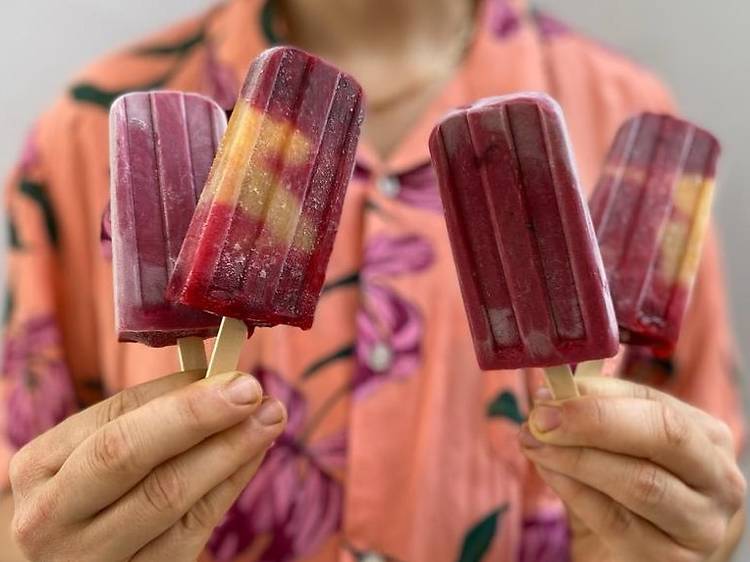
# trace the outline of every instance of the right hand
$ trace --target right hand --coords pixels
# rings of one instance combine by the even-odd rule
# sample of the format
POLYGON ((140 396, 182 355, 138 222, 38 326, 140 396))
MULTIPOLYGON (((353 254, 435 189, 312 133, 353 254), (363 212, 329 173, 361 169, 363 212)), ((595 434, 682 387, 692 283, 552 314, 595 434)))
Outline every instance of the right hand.
POLYGON ((200 372, 174 374, 124 391, 62 422, 21 449, 11 461, 11 482, 15 503, 12 534, 31 562, 122 562, 193 561, 200 555, 213 530, 258 469, 268 449, 287 423, 285 408, 275 398, 264 398, 259 382, 245 373, 228 373, 205 379, 200 372))

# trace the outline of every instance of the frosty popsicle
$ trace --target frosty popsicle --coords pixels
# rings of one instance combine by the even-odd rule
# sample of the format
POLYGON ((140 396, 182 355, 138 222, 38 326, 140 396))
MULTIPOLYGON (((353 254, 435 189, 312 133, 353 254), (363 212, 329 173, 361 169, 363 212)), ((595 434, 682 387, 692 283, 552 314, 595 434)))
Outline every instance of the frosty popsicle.
POLYGON ((114 102, 110 112, 112 241, 116 315, 116 327, 120 341, 139 342, 154 347, 178 344, 183 370, 207 368, 202 339, 216 335, 220 317, 167 302, 165 295, 166 286, 209 171, 219 141, 226 127, 226 118, 222 108, 203 96, 173 92, 139 92, 125 95, 114 102))
POLYGON ((481 100, 472 105, 449 113, 432 132, 430 149, 439 180, 450 240, 478 360, 482 369, 547 368, 548 381, 557 399, 577 394, 568 364, 613 356, 617 350, 617 328, 605 276, 589 215, 581 194, 562 113, 556 102, 544 94, 525 93, 481 100))
POLYGON ((696 275, 709 218, 720 145, 712 134, 686 121, 667 115, 644 113, 629 120, 619 130, 609 153, 603 173, 591 200, 591 211, 611 288, 622 341, 633 344, 647 345, 668 353, 675 345, 691 288, 696 275))
POLYGON ((209 368, 209 374, 235 369, 245 323, 267 326, 285 324, 307 329, 312 323, 339 221, 346 189, 351 176, 363 113, 361 88, 352 78, 319 59, 296 49, 279 47, 264 52, 251 67, 173 273, 167 294, 177 302, 225 317, 209 368))

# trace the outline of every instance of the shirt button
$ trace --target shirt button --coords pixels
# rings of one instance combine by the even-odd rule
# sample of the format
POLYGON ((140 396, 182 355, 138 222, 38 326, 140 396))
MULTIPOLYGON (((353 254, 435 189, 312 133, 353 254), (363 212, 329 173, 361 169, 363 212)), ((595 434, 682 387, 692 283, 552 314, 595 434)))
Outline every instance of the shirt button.
POLYGON ((359 562, 386 562, 385 558, 381 555, 377 553, 370 552, 368 553, 363 553, 359 559, 359 562))
POLYGON ((369 354, 367 363, 372 370, 379 373, 387 371, 391 367, 393 360, 393 352, 390 346, 383 342, 376 342, 369 354))
POLYGON ((399 180, 396 176, 391 176, 387 175, 381 177, 377 182, 377 186, 380 193, 384 196, 390 198, 395 198, 399 195, 401 188, 399 180))

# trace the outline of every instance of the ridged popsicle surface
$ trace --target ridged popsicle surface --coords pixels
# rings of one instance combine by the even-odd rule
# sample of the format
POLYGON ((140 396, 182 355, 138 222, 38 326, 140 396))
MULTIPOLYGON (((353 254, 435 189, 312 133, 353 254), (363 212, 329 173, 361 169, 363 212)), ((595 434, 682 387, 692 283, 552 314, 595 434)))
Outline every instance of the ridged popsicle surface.
POLYGON ((354 79, 319 59, 296 49, 279 47, 266 51, 253 63, 213 167, 170 284, 169 297, 190 306, 258 325, 287 324, 309 329, 312 323, 342 210, 344 196, 352 174, 363 113, 363 92, 354 79))
POLYGON ((645 113, 630 119, 618 131, 608 155, 603 173, 591 199, 591 211, 612 292, 622 341, 634 344, 650 345, 667 351, 675 345, 698 267, 711 209, 720 145, 712 134, 686 121, 667 115, 645 113))
POLYGON ((202 96, 177 92, 137 92, 117 99, 110 110, 112 239, 117 333, 121 341, 139 342, 155 347, 173 345, 182 337, 211 337, 217 333, 220 317, 166 301, 166 288, 226 125, 226 116, 218 105, 202 96))
POLYGON ((430 148, 438 176, 450 240, 479 364, 484 369, 504 369, 559 365, 613 356, 617 350, 617 331, 603 267, 586 206, 582 198, 562 114, 556 102, 542 94, 529 93, 482 100, 470 106, 453 111, 440 122, 430 138, 430 148))

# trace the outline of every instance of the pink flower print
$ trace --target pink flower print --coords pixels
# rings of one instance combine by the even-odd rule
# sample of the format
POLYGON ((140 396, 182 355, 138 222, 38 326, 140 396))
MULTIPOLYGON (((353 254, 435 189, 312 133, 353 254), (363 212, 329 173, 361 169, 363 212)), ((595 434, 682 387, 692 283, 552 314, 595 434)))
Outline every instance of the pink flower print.
MULTIPOLYGON (((442 214, 443 209, 437 184, 437 179, 432 164, 428 162, 411 170, 402 173, 383 176, 377 179, 376 186, 379 192, 386 197, 413 207, 442 214)), ((356 163, 352 177, 356 181, 363 182, 371 180, 373 176, 372 171, 360 163, 356 163)))
POLYGON ((439 213, 443 213, 443 208, 437 184, 437 178, 433 167, 430 162, 424 165, 399 175, 395 180, 399 183, 399 188, 396 199, 404 203, 413 207, 439 213))
POLYGON ((235 105, 240 86, 236 76, 232 68, 222 63, 219 59, 215 50, 215 46, 209 41, 205 52, 204 81, 204 90, 208 96, 212 97, 221 107, 227 111, 231 111, 235 105))
POLYGON ((284 562, 313 554, 329 536, 338 531, 341 525, 343 498, 342 486, 328 473, 330 469, 343 467, 346 455, 346 434, 340 433, 309 445, 299 441, 307 419, 307 404, 302 394, 273 372, 262 369, 255 372, 268 394, 274 396, 286 405, 289 417, 285 431, 268 453, 265 461, 254 478, 214 533, 208 547, 219 562, 231 560, 258 541, 264 549, 258 562, 284 562))
POLYGON ((107 203, 102 216, 100 231, 100 252, 103 257, 108 260, 112 260, 112 236, 111 213, 111 207, 110 203, 107 203))
POLYGON ((396 238, 389 237, 384 235, 375 237, 369 241, 366 247, 362 269, 362 277, 366 283, 387 277, 396 277, 402 275, 424 271, 431 266, 434 260, 434 252, 429 243, 423 238, 417 235, 412 234, 396 238))
POLYGON ((421 345, 423 330, 421 313, 415 305, 402 297, 384 282, 389 278, 421 272, 430 267, 434 261, 434 252, 428 241, 416 235, 393 237, 383 235, 372 238, 367 245, 362 269, 363 299, 356 321, 358 330, 356 348, 357 368, 353 381, 354 394, 359 399, 387 380, 402 380, 417 372, 421 359, 421 345))
POLYGON ((572 32, 567 24, 544 12, 538 10, 534 12, 534 20, 537 28, 540 34, 543 39, 551 39, 566 35, 572 32))
POLYGON ((61 357, 60 338, 56 324, 51 316, 28 319, 20 328, 9 333, 6 338, 4 354, 4 376, 10 385, 6 405, 8 421, 8 437, 14 447, 20 448, 40 434, 56 425, 77 410, 77 403, 74 389, 67 367, 61 357))
POLYGON ((35 126, 29 133, 25 139, 20 158, 19 166, 22 174, 26 175, 30 175, 33 169, 40 160, 40 151, 37 139, 37 127, 35 126))
POLYGON ((525 519, 523 523, 522 539, 519 562, 570 562, 570 531, 566 516, 563 512, 555 511, 548 513, 541 513, 533 517, 525 519))
POLYGON ((489 0, 487 8, 488 12, 488 20, 491 30, 495 36, 500 39, 505 39, 512 35, 520 29, 521 25, 521 17, 508 0, 489 0))

